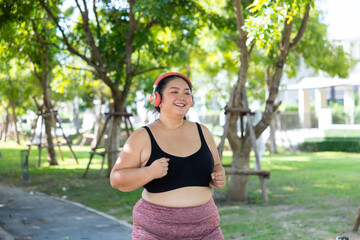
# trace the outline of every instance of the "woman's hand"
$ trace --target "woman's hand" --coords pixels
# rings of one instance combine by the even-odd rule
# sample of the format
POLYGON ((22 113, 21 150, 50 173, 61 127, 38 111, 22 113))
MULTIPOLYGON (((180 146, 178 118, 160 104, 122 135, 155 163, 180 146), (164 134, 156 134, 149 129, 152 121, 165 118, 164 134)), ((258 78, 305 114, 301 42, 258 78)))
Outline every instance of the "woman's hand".
POLYGON ((221 189, 225 187, 226 183, 226 179, 225 172, 224 168, 220 165, 215 168, 211 175, 211 179, 210 186, 213 187, 217 188, 221 188, 221 189))
POLYGON ((167 175, 168 171, 169 161, 171 159, 167 158, 163 157, 163 158, 158 159, 153 162, 149 167, 154 178, 155 179, 161 178, 167 175))

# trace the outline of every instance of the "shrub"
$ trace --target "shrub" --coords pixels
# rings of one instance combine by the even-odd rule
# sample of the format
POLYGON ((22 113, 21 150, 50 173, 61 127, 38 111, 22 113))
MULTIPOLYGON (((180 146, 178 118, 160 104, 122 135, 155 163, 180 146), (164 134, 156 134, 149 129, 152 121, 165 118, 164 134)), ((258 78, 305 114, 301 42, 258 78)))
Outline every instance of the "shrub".
POLYGON ((333 103, 332 108, 331 106, 332 114, 332 123, 335 124, 344 124, 348 122, 349 120, 349 116, 345 113, 344 108, 344 106, 336 103, 333 103))
POLYGON ((355 108, 354 117, 354 123, 356 124, 360 124, 360 106, 358 106, 355 108))
POLYGON ((360 138, 342 138, 329 137, 325 138, 317 138, 306 140, 303 143, 299 144, 299 150, 307 152, 329 151, 350 152, 360 152, 360 138))
POLYGON ((287 105, 287 107, 286 105, 282 111, 285 112, 298 112, 298 105, 287 105))

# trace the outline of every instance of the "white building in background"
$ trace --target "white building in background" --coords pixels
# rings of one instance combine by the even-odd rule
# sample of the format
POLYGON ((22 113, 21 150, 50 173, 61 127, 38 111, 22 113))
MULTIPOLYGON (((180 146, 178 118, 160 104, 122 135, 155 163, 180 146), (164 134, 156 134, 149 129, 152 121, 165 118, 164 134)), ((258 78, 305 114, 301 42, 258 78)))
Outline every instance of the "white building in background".
MULTIPOLYGON (((315 114, 318 120, 318 128, 327 128, 332 125, 331 116, 331 110, 328 104, 330 100, 335 100, 339 103, 344 105, 344 110, 349 119, 348 120, 347 124, 354 124, 355 103, 360 101, 360 61, 352 71, 347 79, 333 78, 327 77, 322 74, 315 75, 311 70, 302 69, 296 78, 292 79, 284 79, 283 86, 284 86, 279 94, 279 99, 285 104, 294 105, 298 105, 298 111, 300 123, 303 128, 311 128, 311 105, 315 105, 315 114)), ((360 60, 360 38, 340 42, 348 52, 349 51, 355 59, 360 60)))
MULTIPOLYGON (((297 78, 292 81, 288 81, 284 80, 285 88, 279 94, 279 98, 283 103, 287 103, 293 105, 298 104, 299 108, 299 119, 303 127, 309 127, 310 109, 310 105, 314 106, 316 115, 318 119, 318 127, 323 128, 330 124, 335 127, 331 121, 331 112, 326 103, 331 99, 335 99, 339 102, 344 104, 344 109, 349 117, 349 123, 353 122, 353 117, 356 97, 360 96, 359 92, 360 74, 360 63, 358 63, 347 79, 329 78, 321 74, 317 75, 313 74, 304 74, 301 71, 297 78)), ((354 58, 360 60, 360 31, 357 30, 360 17, 358 11, 360 4, 360 0, 343 0, 340 5, 338 0, 320 0, 316 2, 316 7, 323 11, 322 20, 328 27, 328 38, 336 41, 343 46, 346 51, 351 53, 354 58)))
POLYGON ((310 113, 311 103, 313 103, 315 107, 315 113, 318 119, 318 124, 319 128, 325 128, 332 124, 331 119, 331 110, 328 108, 330 99, 336 99, 339 103, 344 105, 344 110, 349 118, 348 124, 354 124, 354 116, 356 97, 359 98, 360 94, 360 74, 351 74, 349 78, 345 79, 321 77, 315 77, 303 78, 298 84, 292 84, 287 86, 286 94, 291 95, 296 98, 299 110, 299 117, 301 125, 305 128, 310 128, 311 124, 310 113))

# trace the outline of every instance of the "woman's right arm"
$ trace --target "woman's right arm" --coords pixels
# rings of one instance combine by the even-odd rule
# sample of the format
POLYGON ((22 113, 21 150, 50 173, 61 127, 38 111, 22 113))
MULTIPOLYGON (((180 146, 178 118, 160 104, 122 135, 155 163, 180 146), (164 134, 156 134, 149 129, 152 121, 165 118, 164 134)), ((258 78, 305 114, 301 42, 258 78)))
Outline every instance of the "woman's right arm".
POLYGON ((110 180, 111 186, 125 192, 129 191, 133 191, 143 186, 154 179, 164 177, 167 173, 169 160, 166 158, 161 158, 156 160, 149 166, 142 166, 149 158, 151 150, 151 145, 150 140, 145 129, 140 129, 134 132, 128 139, 124 145, 122 150, 110 174, 110 180))

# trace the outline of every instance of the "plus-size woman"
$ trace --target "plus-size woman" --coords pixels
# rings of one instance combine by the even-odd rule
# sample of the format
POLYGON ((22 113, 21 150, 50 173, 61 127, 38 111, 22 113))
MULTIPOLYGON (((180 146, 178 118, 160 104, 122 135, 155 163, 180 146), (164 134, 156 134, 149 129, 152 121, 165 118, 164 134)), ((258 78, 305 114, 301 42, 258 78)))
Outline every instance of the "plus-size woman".
POLYGON ((217 208, 213 200, 210 187, 224 188, 226 183, 225 172, 221 164, 215 142, 209 130, 204 125, 185 120, 185 116, 193 105, 192 82, 183 74, 171 72, 161 75, 155 82, 151 101, 159 113, 159 118, 155 121, 134 132, 128 139, 123 148, 110 176, 111 185, 121 191, 132 191, 144 186, 142 197, 133 208, 133 230, 132 239, 209 239, 213 240, 224 239, 219 224, 219 216, 217 208))

